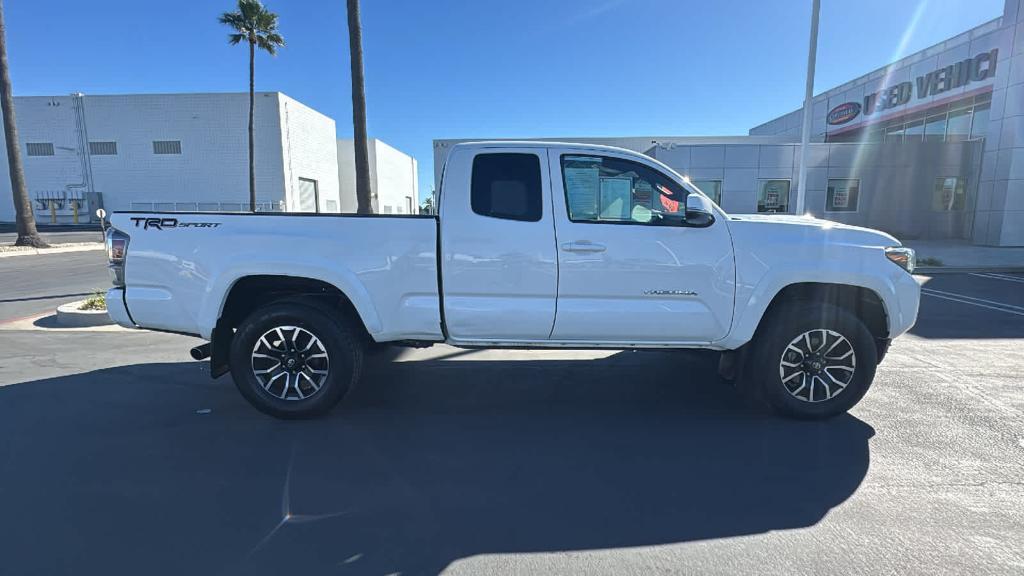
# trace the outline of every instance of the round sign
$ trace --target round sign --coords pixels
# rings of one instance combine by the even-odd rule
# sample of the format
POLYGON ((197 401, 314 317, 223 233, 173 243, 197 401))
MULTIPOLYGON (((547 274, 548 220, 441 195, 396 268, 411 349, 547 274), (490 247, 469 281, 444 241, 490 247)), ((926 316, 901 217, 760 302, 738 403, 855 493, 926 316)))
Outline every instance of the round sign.
POLYGON ((97 217, 101 219, 105 218, 106 214, 105 210, 101 208, 98 208, 95 213, 97 217))
POLYGON ((854 119, 861 111, 861 105, 857 102, 846 102, 838 105, 828 112, 827 117, 827 123, 830 125, 839 125, 844 124, 854 119))

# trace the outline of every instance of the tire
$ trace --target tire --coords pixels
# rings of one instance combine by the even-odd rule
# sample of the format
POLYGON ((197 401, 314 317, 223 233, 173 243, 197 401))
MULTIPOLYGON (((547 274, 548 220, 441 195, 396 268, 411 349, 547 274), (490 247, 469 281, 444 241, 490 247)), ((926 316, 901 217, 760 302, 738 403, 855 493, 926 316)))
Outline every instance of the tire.
POLYGON ((780 305, 764 318, 756 336, 750 360, 744 370, 743 391, 765 402, 778 414, 796 419, 825 419, 847 412, 863 398, 873 381, 877 364, 877 350, 874 337, 860 320, 843 309, 822 302, 794 301, 780 305))
POLYGON ((253 311, 240 325, 231 342, 230 363, 232 377, 241 394, 259 411, 280 418, 303 418, 321 415, 329 411, 354 387, 360 375, 363 357, 362 341, 348 323, 337 312, 316 303, 289 300, 270 304, 253 311))

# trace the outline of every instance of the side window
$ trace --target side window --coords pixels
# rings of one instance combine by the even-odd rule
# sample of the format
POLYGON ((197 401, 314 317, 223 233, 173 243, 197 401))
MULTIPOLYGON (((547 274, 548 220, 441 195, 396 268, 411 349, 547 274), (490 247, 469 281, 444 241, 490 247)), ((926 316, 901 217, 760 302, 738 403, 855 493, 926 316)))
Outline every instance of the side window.
POLYGON ((592 222, 654 224, 681 224, 683 215, 686 191, 675 182, 652 168, 636 162, 610 157, 583 155, 562 155, 561 160, 562 174, 570 220, 574 222, 592 222))
POLYGON ((534 222, 539 221, 542 216, 542 192, 540 158, 534 154, 512 153, 477 154, 473 162, 471 182, 471 205, 473 212, 480 215, 503 219, 534 222))

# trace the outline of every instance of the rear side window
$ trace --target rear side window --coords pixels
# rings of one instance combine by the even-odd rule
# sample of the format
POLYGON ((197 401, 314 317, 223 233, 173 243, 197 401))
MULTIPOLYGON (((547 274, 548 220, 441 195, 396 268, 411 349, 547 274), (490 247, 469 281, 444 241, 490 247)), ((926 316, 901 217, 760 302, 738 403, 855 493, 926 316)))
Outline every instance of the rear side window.
POLYGON ((471 206, 474 213, 485 216, 504 219, 534 222, 541 220, 542 214, 542 197, 541 170, 539 156, 532 154, 500 153, 476 155, 473 162, 471 189, 471 206))

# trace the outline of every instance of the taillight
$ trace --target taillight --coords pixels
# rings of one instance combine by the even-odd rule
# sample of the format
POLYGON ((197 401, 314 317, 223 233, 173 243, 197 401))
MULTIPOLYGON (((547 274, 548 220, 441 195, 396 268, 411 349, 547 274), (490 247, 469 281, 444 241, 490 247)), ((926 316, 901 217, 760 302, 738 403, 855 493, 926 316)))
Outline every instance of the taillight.
POLYGON ((108 259, 108 266, 111 276, 112 284, 117 287, 122 287, 125 285, 124 278, 124 266, 127 249, 130 238, 130 236, 112 227, 107 230, 105 237, 105 243, 108 259))

